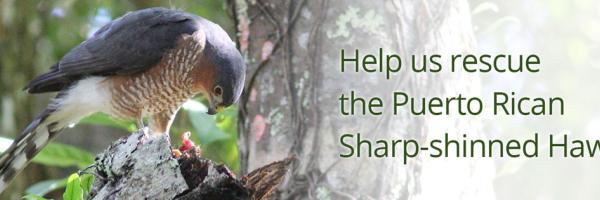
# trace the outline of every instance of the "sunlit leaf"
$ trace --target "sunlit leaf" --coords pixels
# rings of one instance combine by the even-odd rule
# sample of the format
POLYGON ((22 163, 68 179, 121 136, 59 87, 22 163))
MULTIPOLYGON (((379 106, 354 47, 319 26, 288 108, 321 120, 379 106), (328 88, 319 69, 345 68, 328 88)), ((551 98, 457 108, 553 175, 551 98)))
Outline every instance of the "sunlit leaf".
POLYGON ((83 191, 81 185, 81 181, 79 176, 76 172, 68 177, 67 185, 64 193, 63 194, 63 199, 66 200, 79 200, 83 199, 83 191))
POLYGON ((229 138, 229 136, 219 129, 216 124, 215 116, 208 115, 200 110, 196 109, 187 109, 184 107, 186 109, 188 116, 191 121, 193 127, 200 140, 200 144, 208 144, 212 143, 216 141, 223 140, 229 138))
POLYGON ((184 110, 190 111, 203 112, 207 112, 208 110, 208 108, 202 103, 198 100, 193 99, 185 102, 182 107, 183 107, 184 110))

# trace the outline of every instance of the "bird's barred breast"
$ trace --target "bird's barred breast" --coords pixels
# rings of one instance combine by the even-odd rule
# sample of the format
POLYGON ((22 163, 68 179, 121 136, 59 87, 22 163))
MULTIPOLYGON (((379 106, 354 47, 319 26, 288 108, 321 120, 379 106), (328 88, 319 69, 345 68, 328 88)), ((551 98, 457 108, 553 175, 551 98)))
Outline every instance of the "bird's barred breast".
POLYGON ((111 115, 121 118, 130 119, 136 119, 165 111, 174 111, 186 101, 199 92, 198 87, 199 82, 194 75, 202 56, 203 43, 192 37, 184 37, 179 43, 178 47, 168 52, 159 63, 158 65, 144 72, 132 75, 118 76, 110 77, 110 85, 113 97, 111 103, 111 115))

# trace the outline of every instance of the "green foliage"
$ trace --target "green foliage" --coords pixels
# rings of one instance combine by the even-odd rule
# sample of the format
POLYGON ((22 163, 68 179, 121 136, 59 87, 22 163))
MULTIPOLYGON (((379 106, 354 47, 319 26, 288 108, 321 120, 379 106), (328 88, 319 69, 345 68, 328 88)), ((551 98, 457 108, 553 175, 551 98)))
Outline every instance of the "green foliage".
POLYGON ((63 199, 66 200, 79 200, 83 199, 83 193, 84 195, 83 188, 81 183, 81 179, 77 173, 74 173, 69 176, 67 181, 67 185, 64 193, 63 194, 63 199))
MULTIPOLYGON (((56 143, 50 143, 38 154, 34 158, 32 162, 48 166, 61 167, 67 167, 76 166, 80 168, 83 168, 93 164, 95 156, 84 150, 68 145, 56 143)), ((53 179, 51 180, 46 180, 38 182, 35 184, 28 187, 26 191, 27 195, 22 198, 26 199, 44 199, 42 196, 54 190, 65 187, 70 180, 64 179, 53 179)), ((89 190, 94 178, 92 175, 86 174, 81 177, 82 183, 86 192, 89 192, 89 190)), ((9 141, 8 139, 0 138, 0 139, 9 141)))
MULTIPOLYGON (((88 152, 79 148, 68 145, 56 143, 50 143, 45 147, 43 148, 41 152, 36 155, 31 162, 48 166, 64 167, 75 166, 82 168, 90 165, 94 162, 95 156, 88 152)), ((4 143, 12 143, 12 140, 4 138, 0 138, 4 143)), ((1 149, 0 152, 1 153, 6 149, 1 149)))
POLYGON ((201 144, 209 144, 218 141, 228 139, 230 135, 228 135, 217 126, 216 118, 213 116, 206 115, 206 111, 202 110, 190 109, 186 109, 184 108, 189 118, 193 128, 193 132, 195 132, 199 138, 201 144))
POLYGON ((34 157, 33 162, 49 166, 65 167, 74 166, 78 166, 79 168, 83 168, 90 165, 94 162, 95 156, 90 153, 86 151, 69 145, 55 143, 51 143, 43 149, 40 153, 34 157))
POLYGON ((95 178, 93 175, 89 174, 84 174, 80 176, 81 178, 81 186, 83 190, 86 194, 89 193, 94 182, 95 178))
POLYGON ((231 169, 235 171, 239 171, 239 164, 237 142, 237 107, 233 106, 228 108, 214 116, 206 115, 206 106, 196 100, 192 100, 187 102, 183 109, 192 125, 193 130, 190 130, 198 141, 202 150, 202 156, 218 162, 223 162, 231 169))
POLYGON ((84 195, 88 194, 89 193, 94 180, 94 176, 89 174, 84 174, 80 176, 78 173, 73 173, 75 174, 72 174, 68 177, 65 191, 63 194, 63 199, 66 200, 79 200, 83 199, 84 195))

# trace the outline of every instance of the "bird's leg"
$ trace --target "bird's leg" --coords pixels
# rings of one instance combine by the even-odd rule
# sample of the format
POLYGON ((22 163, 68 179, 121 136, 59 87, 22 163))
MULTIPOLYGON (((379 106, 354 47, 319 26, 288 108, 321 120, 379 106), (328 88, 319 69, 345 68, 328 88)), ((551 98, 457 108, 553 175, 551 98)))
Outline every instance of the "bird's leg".
POLYGON ((152 131, 153 132, 158 134, 162 133, 169 134, 169 131, 175 117, 175 115, 178 109, 174 110, 175 111, 168 110, 152 115, 149 118, 149 127, 152 131))
POLYGON ((143 119, 143 117, 140 117, 139 119, 138 117, 137 124, 138 129, 143 129, 145 127, 143 119))

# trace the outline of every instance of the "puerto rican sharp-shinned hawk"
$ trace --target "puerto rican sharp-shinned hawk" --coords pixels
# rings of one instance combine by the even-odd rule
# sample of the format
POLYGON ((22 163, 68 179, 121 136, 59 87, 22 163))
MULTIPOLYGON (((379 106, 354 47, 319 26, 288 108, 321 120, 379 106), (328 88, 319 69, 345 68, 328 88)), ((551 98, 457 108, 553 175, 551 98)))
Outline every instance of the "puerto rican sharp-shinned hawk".
POLYGON ((153 133, 168 133, 176 112, 184 102, 197 94, 203 94, 209 101, 208 114, 215 114, 218 110, 233 104, 238 100, 243 88, 245 76, 245 64, 234 43, 220 26, 198 16, 179 11, 162 8, 150 8, 128 13, 102 27, 88 39, 71 50, 46 73, 36 77, 24 88, 30 93, 59 92, 44 111, 31 122, 8 149, 0 158, 0 193, 6 186, 48 142, 66 127, 93 113, 102 112, 117 118, 139 120, 148 117, 148 126, 153 133))

